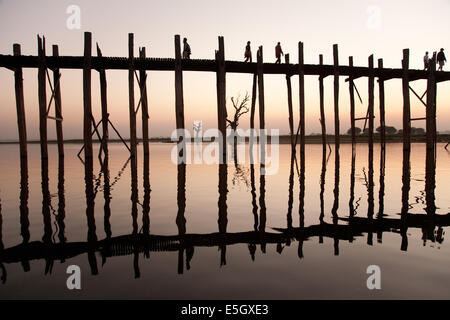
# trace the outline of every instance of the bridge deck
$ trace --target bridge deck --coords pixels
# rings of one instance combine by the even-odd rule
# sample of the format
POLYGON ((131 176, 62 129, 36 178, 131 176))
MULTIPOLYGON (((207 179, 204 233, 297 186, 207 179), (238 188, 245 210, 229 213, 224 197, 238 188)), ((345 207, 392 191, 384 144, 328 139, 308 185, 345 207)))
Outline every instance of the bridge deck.
MULTIPOLYGON (((175 71, 175 59, 169 58, 135 58, 133 63, 136 70, 164 71, 175 71)), ((92 68, 98 70, 129 70, 129 59, 121 57, 92 57, 92 68)), ((39 62, 37 56, 22 56, 0 55, 0 67, 12 69, 19 67, 26 68, 38 68, 39 62)), ((48 56, 46 59, 46 64, 48 68, 53 69, 57 68, 64 69, 83 69, 83 56, 64 56, 56 57, 48 56)), ((182 71, 218 72, 218 64, 216 60, 197 59, 181 60, 182 71)), ((264 74, 271 74, 294 75, 298 73, 298 64, 286 64, 264 63, 263 68, 264 74)), ((237 61, 225 61, 225 70, 229 73, 242 73, 253 74, 257 72, 257 63, 248 63, 237 61)), ((329 76, 334 74, 334 69, 333 65, 321 65, 305 64, 304 69, 305 75, 329 76)), ((352 67, 340 65, 338 68, 340 76, 346 76, 356 78, 369 76, 369 67, 352 67)), ((374 75, 379 78, 385 80, 402 78, 403 69, 381 68, 374 68, 374 75)), ((408 70, 410 81, 428 78, 428 72, 423 70, 408 70)), ((436 78, 437 82, 447 81, 450 80, 450 72, 436 72, 436 78)))

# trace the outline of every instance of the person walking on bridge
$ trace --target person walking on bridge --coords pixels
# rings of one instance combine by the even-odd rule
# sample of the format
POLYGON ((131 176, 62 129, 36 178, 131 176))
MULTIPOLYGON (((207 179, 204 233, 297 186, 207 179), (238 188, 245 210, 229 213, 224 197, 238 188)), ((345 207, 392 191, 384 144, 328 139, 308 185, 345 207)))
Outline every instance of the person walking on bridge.
POLYGON ((182 54, 184 59, 190 59, 191 51, 190 45, 187 42, 187 38, 184 38, 183 41, 183 54, 182 54))
POLYGON ((439 65, 439 71, 443 71, 443 66, 445 65, 446 59, 443 48, 441 48, 439 53, 437 55, 437 62, 439 65))
POLYGON ((284 54, 281 47, 280 42, 278 42, 276 47, 275 48, 275 54, 277 59, 275 63, 280 64, 281 62, 281 55, 285 55, 284 54))
POLYGON ((430 62, 428 51, 426 51, 426 53, 423 59, 424 65, 424 70, 427 70, 429 67, 429 60, 430 62))
POLYGON ((251 50, 250 41, 248 41, 246 47, 245 46, 245 51, 244 55, 245 59, 244 62, 252 62, 252 55, 251 50))

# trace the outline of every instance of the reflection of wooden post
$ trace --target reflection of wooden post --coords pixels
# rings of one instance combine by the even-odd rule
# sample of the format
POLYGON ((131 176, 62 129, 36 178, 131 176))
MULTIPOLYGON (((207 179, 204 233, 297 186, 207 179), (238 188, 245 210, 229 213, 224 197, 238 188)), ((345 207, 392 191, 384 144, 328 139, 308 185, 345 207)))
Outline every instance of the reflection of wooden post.
POLYGON ((46 110, 47 106, 46 91, 46 75, 45 52, 45 38, 41 39, 38 35, 38 57, 39 61, 38 74, 38 81, 39 103, 39 128, 40 136, 41 158, 44 159, 48 159, 47 134, 47 117, 46 110))
POLYGON ((222 154, 220 155, 225 161, 226 149, 227 151, 226 138, 226 119, 227 115, 226 104, 226 83, 225 62, 224 39, 223 37, 219 36, 218 40, 219 44, 219 49, 216 56, 218 67, 216 77, 217 75, 217 90, 218 112, 218 129, 222 136, 222 154))
POLYGON ((176 223, 178 228, 178 234, 180 238, 180 246, 178 256, 178 274, 183 274, 183 267, 184 245, 184 237, 186 233, 186 221, 185 217, 186 199, 186 163, 182 163, 177 165, 177 202, 178 210, 176 219, 176 223))
MULTIPOLYGON (((324 91, 323 76, 319 74, 319 88, 320 108, 320 121, 321 125, 322 141, 323 151, 325 154, 326 150, 327 139, 326 134, 326 124, 325 120, 324 101, 324 91)), ((319 64, 323 66, 323 56, 321 53, 319 56, 319 64)))
POLYGON ((427 93, 426 124, 426 140, 427 152, 434 152, 436 139, 436 90, 436 78, 435 74, 436 64, 435 66, 436 57, 434 53, 433 59, 430 64, 428 75, 427 86, 427 93))
MULTIPOLYGON (((14 72, 15 82, 16 107, 17 111, 17 118, 19 138, 20 148, 20 154, 21 158, 27 158, 27 133, 26 128, 25 107, 24 103, 23 82, 23 72, 21 67, 17 67, 14 72)), ((14 56, 21 56, 21 48, 19 44, 13 44, 13 50, 14 56)))
MULTIPOLYGON (((227 175, 228 173, 227 168, 227 164, 219 164, 218 190, 219 194, 218 203, 218 225, 219 233, 223 235, 226 234, 227 230, 228 221, 227 214, 227 195, 228 191, 227 182, 227 175)), ((221 253, 220 266, 226 265, 226 244, 220 244, 219 249, 221 253)))
POLYGON ((339 71, 338 66, 339 68, 338 53, 338 45, 336 44, 334 45, 333 46, 333 50, 334 72, 334 101, 335 123, 335 147, 339 149, 340 143, 340 135, 339 112, 339 71))
POLYGON ((373 147, 374 125, 374 62, 373 55, 370 55, 369 60, 368 58, 369 66, 368 89, 369 90, 368 95, 369 99, 367 100, 369 101, 368 106, 369 135, 368 139, 369 145, 369 154, 372 153, 372 158, 373 156, 373 147))
MULTIPOLYGON (((147 75, 145 70, 141 68, 140 73, 140 90, 142 110, 142 135, 144 152, 145 156, 149 154, 149 132, 148 121, 149 117, 148 108, 147 83, 147 75)), ((141 59, 146 59, 146 51, 145 47, 141 48, 139 55, 141 59)))
POLYGON ((403 49, 403 59, 402 64, 403 74, 402 78, 403 98, 403 150, 410 150, 410 134, 411 132, 410 113, 409 76, 408 71, 409 67, 409 49, 403 49))
POLYGON ((303 42, 299 42, 298 46, 299 54, 299 98, 300 100, 299 105, 300 111, 299 109, 300 119, 300 153, 302 156, 305 152, 305 101, 304 78, 304 55, 303 42))
POLYGON ((176 117, 176 129, 184 129, 185 126, 184 121, 184 112, 183 89, 183 84, 181 62, 181 53, 180 36, 175 34, 175 93, 176 111, 175 109, 176 117))
POLYGON ((91 129, 92 127, 92 121, 91 88, 91 55, 92 37, 90 32, 85 32, 84 37, 84 53, 83 76, 83 92, 84 114, 84 142, 85 160, 93 158, 92 139, 91 129))
MULTIPOLYGON (((293 138, 294 132, 293 115, 292 96, 291 79, 289 74, 286 75, 287 87, 288 108, 289 116, 289 126, 291 142, 291 145, 293 148, 294 144, 294 136, 293 138)), ((289 54, 285 54, 285 60, 286 64, 289 64, 289 54)))
MULTIPOLYGON (((107 86, 106 73, 104 69, 99 69, 100 85, 101 100, 102 118, 102 139, 103 145, 102 147, 106 157, 108 154, 108 145, 107 147, 109 136, 108 123, 109 113, 108 115, 107 96, 107 86)), ((97 56, 102 58, 102 52, 97 44, 97 56)))
MULTIPOLYGON (((354 146, 356 142, 355 119, 355 105, 354 90, 354 86, 353 77, 351 74, 349 77, 349 87, 350 103, 351 133, 352 141, 352 145, 354 146)), ((352 71, 353 65, 353 58, 351 55, 349 58, 349 65, 352 71)))
MULTIPOLYGON (((385 148, 386 137, 385 130, 385 105, 384 86, 384 82, 383 78, 379 77, 378 81, 379 85, 379 98, 380 120, 380 139, 382 148, 385 148)), ((378 59, 378 67, 380 70, 383 69, 383 59, 378 59)))
MULTIPOLYGON (((59 68, 55 68, 53 71, 53 81, 55 93, 54 94, 55 107, 56 129, 57 140, 59 157, 64 157, 64 149, 62 121, 63 118, 62 115, 61 88, 60 83, 60 75, 59 68)), ((59 54, 58 45, 53 45, 53 56, 58 58, 59 54)))
POLYGON ((129 111, 130 133, 130 137, 131 157, 136 159, 137 153, 137 149, 136 126, 136 114, 135 110, 134 89, 134 35, 130 32, 128 36, 129 46, 129 77, 128 75, 129 81, 129 111))

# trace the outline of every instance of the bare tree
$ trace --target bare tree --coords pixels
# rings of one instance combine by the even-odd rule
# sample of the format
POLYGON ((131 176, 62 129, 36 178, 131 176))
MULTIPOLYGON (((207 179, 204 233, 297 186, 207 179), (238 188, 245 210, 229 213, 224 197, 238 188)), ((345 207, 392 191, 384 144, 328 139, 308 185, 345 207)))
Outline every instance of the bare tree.
POLYGON ((233 120, 225 119, 228 123, 227 127, 231 127, 231 129, 236 130, 239 124, 239 121, 240 117, 249 112, 249 107, 248 109, 247 105, 250 99, 248 93, 246 93, 245 97, 240 102, 240 97, 235 98, 233 97, 232 96, 231 101, 235 110, 235 112, 233 120))

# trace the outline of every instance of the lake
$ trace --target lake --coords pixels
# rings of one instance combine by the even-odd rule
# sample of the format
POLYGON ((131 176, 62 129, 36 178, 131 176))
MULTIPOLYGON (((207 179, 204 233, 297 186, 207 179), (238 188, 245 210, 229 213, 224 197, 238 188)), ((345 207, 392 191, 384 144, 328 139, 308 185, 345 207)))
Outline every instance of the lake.
POLYGON ((412 143, 411 153, 404 155, 401 143, 387 143, 385 153, 377 143, 370 162, 367 144, 358 144, 354 153, 350 144, 341 145, 338 157, 334 149, 323 156, 321 145, 306 145, 304 164, 298 153, 292 158, 290 145, 279 145, 278 169, 273 175, 260 175, 261 164, 240 163, 224 165, 199 163, 176 165, 171 160, 172 144, 150 143, 150 157, 143 157, 141 144, 135 168, 127 150, 122 144, 112 143, 109 147, 109 158, 102 164, 94 157, 93 176, 85 182, 85 166, 77 156, 80 144, 65 144, 65 161, 58 161, 57 145, 49 145, 48 168, 41 166, 39 144, 28 144, 28 166, 20 162, 18 145, 0 145, 0 193, 1 209, 0 256, 1 268, 0 299, 42 298, 47 299, 105 298, 190 299, 421 299, 450 298, 450 246, 445 238, 450 222, 450 153, 439 142, 435 166, 426 156, 425 143, 412 143), (81 290, 68 290, 66 283, 68 277, 67 268, 72 265, 80 266, 81 274, 81 290), (368 266, 379 266, 381 289, 368 290, 368 266))

